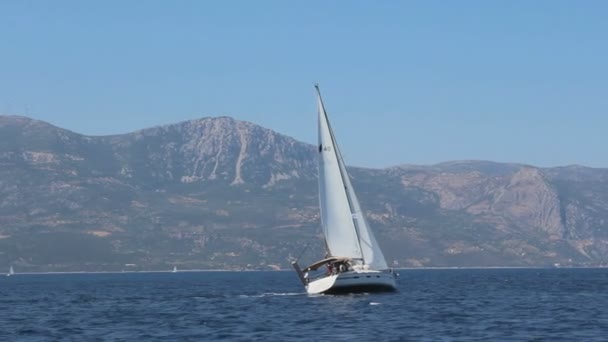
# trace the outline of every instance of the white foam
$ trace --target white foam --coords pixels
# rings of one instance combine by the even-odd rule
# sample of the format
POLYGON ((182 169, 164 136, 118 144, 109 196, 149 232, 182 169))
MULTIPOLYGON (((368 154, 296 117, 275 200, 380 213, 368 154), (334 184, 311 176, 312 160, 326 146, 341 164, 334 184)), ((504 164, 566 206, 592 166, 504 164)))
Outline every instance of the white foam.
POLYGON ((239 295, 240 298, 260 298, 264 297, 283 296, 291 296, 304 295, 307 293, 262 293, 264 294, 252 295, 239 295))

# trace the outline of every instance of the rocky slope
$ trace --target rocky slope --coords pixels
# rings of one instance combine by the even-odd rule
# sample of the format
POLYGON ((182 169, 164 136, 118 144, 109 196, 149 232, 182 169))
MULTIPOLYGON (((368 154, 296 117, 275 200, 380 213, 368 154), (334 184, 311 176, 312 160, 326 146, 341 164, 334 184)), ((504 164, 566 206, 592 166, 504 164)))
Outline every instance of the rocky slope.
MULTIPOLYGON (((85 136, 28 118, 0 115, 0 268, 11 263, 21 270, 104 270, 194 268, 265 269, 287 267, 289 258, 299 255, 308 246, 302 259, 311 260, 322 254, 317 199, 315 148, 256 125, 226 117, 207 118, 147 129, 124 135, 95 137, 85 136)), ((460 161, 427 166, 407 165, 380 170, 351 168, 351 175, 369 219, 388 258, 397 266, 508 266, 601 265, 608 260, 608 170, 574 166, 544 169, 526 165, 471 161, 460 161)))

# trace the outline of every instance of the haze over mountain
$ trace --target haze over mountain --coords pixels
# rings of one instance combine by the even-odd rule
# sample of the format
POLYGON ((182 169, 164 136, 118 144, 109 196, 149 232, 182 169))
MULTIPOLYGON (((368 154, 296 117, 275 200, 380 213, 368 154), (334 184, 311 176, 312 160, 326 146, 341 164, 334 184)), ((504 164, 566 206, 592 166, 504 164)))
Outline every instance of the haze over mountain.
MULTIPOLYGON (((323 254, 317 198, 316 148, 254 124, 227 117, 206 118, 146 129, 127 134, 108 136, 85 136, 25 117, 0 116, 0 266, 14 264, 17 271, 136 270, 157 270, 173 268, 246 269, 288 268, 288 260, 303 253, 303 260, 310 261, 323 254)), ((608 170, 578 166, 548 168, 483 161, 455 161, 428 166, 403 165, 384 169, 349 168, 354 186, 387 258, 397 267, 440 266, 499 266, 602 265, 608 260, 608 170)))

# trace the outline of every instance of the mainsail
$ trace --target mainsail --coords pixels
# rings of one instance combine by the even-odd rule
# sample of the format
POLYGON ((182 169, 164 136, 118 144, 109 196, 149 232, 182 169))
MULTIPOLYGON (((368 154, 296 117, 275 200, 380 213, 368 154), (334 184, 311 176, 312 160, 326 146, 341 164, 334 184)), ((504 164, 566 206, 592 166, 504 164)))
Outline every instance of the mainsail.
POLYGON ((318 150, 320 155, 319 160, 319 187, 320 205, 322 224, 327 246, 331 255, 356 259, 362 259, 364 264, 378 270, 388 268, 383 255, 366 221, 348 175, 327 116, 318 86, 316 86, 318 97, 319 142, 318 150))

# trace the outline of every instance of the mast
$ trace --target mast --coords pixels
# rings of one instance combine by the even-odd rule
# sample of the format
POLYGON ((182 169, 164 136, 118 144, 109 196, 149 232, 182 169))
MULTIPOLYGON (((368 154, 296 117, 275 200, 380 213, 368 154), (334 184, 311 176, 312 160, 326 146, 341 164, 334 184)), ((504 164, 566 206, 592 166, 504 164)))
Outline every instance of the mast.
MULTIPOLYGON (((359 215, 360 213, 353 212, 355 208, 349 195, 348 184, 351 182, 347 179, 348 175, 346 171, 344 161, 341 154, 332 128, 323 101, 318 84, 314 85, 317 93, 320 106, 327 126, 329 131, 331 141, 338 164, 339 168, 339 172, 346 196, 346 197, 350 211, 350 215, 354 228, 354 232, 363 263, 365 264, 365 257, 362 248, 357 219, 352 215, 359 215)), ((325 241, 328 251, 327 241, 325 241)))

